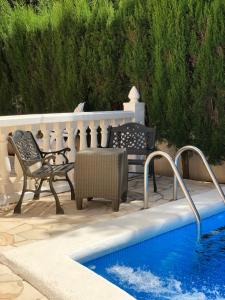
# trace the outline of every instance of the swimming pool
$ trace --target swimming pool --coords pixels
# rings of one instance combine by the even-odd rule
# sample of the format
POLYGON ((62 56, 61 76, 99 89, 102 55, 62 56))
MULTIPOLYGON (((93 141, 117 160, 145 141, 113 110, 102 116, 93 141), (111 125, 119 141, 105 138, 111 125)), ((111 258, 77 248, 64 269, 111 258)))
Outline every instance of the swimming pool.
POLYGON ((196 239, 196 225, 192 224, 155 237, 88 262, 84 263, 85 266, 126 291, 139 300, 162 300, 166 299, 181 300, 225 300, 225 214, 224 212, 204 220, 202 229, 203 234, 200 243, 196 239))

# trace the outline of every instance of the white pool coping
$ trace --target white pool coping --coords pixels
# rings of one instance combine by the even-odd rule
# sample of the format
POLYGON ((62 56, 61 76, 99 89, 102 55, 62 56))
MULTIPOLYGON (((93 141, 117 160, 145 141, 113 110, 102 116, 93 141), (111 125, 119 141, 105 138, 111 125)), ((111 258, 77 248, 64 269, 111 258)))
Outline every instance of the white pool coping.
MULTIPOLYGON (((0 256, 0 261, 6 264, 16 273, 29 282, 41 292, 49 299, 60 300, 130 300, 135 298, 79 263, 72 260, 72 257, 81 262, 84 262, 114 251, 143 240, 169 231, 188 224, 195 220, 185 198, 174 202, 170 202, 166 204, 149 209, 143 210, 107 221, 102 222, 69 232, 65 234, 52 239, 33 243, 14 249, 4 251, 0 256)), ((225 205, 222 201, 216 190, 212 190, 192 197, 201 216, 205 218, 225 210, 225 205)))

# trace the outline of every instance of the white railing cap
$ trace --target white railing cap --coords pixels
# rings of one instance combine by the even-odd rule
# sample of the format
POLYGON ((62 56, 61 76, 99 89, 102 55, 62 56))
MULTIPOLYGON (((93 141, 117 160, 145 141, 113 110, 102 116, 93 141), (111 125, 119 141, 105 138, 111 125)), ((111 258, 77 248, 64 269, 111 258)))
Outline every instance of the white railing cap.
POLYGON ((133 117, 135 113, 128 111, 102 111, 100 112, 90 112, 62 113, 40 114, 19 115, 7 116, 0 116, 0 127, 10 127, 28 125, 42 124, 57 123, 61 123, 81 121, 92 121, 103 120, 124 119, 128 119, 133 117))

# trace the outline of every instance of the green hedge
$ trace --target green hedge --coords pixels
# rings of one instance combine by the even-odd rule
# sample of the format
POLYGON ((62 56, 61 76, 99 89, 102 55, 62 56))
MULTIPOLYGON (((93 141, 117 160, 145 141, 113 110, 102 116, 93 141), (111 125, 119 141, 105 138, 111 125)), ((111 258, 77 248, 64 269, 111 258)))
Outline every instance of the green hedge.
POLYGON ((113 0, 76 0, 42 1, 35 7, 20 5, 10 7, 7 0, 0 0, 0 114, 53 112, 72 111, 76 104, 82 101, 87 101, 90 110, 110 110, 113 103, 127 99, 127 93, 133 84, 141 91, 142 100, 146 102, 149 114, 150 123, 157 126, 159 137, 164 138, 178 147, 190 143, 198 146, 209 155, 212 162, 225 157, 224 145, 225 137, 225 75, 225 4, 224 0, 113 0))

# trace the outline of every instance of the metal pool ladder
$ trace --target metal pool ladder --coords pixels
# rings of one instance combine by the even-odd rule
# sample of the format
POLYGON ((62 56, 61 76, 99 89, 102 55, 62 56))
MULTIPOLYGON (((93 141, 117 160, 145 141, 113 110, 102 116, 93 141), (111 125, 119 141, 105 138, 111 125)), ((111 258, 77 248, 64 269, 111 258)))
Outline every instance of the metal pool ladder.
POLYGON ((191 197, 189 192, 186 187, 174 162, 170 155, 162 151, 155 151, 149 155, 145 163, 144 172, 144 209, 148 209, 148 201, 149 183, 148 179, 149 171, 149 165, 152 159, 157 156, 161 156, 167 159, 174 173, 174 176, 179 183, 182 190, 184 194, 193 213, 196 220, 197 228, 198 239, 200 239, 201 231, 201 221, 200 216, 196 207, 191 197))
MULTIPOLYGON (((201 158, 212 180, 214 184, 224 203, 225 203, 225 196, 214 174, 207 161, 205 156, 201 150, 194 146, 188 145, 179 149, 176 154, 175 159, 175 164, 178 170, 179 162, 180 158, 182 153, 186 151, 192 151, 198 154, 201 158)), ((174 174, 174 188, 173 197, 175 201, 177 198, 177 180, 174 174)))

